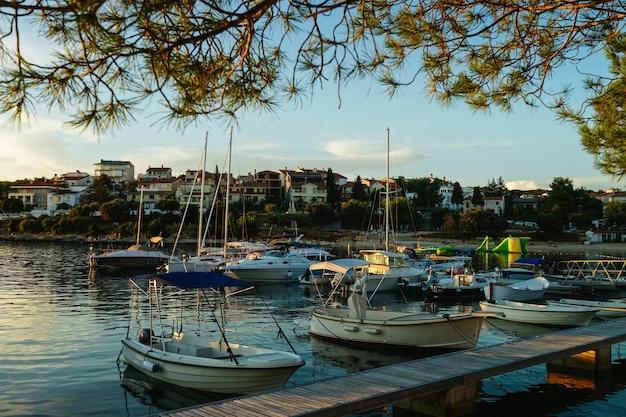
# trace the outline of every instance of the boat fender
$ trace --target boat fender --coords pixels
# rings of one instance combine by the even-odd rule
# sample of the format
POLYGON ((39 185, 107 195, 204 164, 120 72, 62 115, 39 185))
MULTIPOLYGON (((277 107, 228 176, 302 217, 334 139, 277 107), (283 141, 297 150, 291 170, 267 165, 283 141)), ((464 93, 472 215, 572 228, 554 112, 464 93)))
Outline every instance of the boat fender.
POLYGON ((286 275, 288 277, 286 278, 291 278, 293 277, 293 273, 292 271, 288 271, 286 275))
POLYGON ((154 373, 158 371, 159 367, 160 366, 156 363, 152 361, 146 360, 144 360, 142 364, 144 368, 150 372, 154 373))
POLYGON ((150 344, 151 339, 153 334, 152 330, 145 328, 147 329, 142 329, 139 333, 138 338, 139 342, 145 345, 150 344))

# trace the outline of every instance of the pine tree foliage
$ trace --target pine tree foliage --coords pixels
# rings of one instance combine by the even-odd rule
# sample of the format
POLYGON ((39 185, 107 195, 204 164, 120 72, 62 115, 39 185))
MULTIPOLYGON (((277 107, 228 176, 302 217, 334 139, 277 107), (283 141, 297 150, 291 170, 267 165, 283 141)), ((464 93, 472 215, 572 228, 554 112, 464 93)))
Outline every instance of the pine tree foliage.
POLYGON ((431 98, 446 104, 459 97, 476 109, 509 108, 518 100, 534 105, 544 102, 544 97, 568 92, 568 86, 559 91, 546 91, 546 82, 556 69, 567 63, 576 63, 599 51, 624 28, 625 10, 619 1, 481 1, 395 0, 312 2, 266 0, 226 2, 211 0, 201 2, 186 0, 138 1, 104 0, 26 0, 17 2, 0 1, 1 34, 0 110, 17 120, 41 104, 66 110, 71 116, 70 125, 99 132, 128 123, 149 103, 157 102, 162 106, 161 122, 183 127, 205 116, 230 119, 247 110, 274 111, 286 98, 298 103, 327 82, 335 82, 340 94, 342 85, 356 78, 373 78, 386 88, 392 97, 400 87, 423 81, 431 98), (39 36, 37 50, 28 47, 26 33, 39 36))

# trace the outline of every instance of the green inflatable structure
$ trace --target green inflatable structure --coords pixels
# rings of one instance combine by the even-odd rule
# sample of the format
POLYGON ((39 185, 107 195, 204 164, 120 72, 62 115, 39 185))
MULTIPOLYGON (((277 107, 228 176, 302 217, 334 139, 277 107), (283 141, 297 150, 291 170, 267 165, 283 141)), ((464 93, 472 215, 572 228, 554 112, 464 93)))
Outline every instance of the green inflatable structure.
POLYGON ((526 245, 532 239, 529 237, 508 237, 504 239, 496 246, 491 239, 487 235, 476 251, 479 252, 508 253, 527 253, 526 245))

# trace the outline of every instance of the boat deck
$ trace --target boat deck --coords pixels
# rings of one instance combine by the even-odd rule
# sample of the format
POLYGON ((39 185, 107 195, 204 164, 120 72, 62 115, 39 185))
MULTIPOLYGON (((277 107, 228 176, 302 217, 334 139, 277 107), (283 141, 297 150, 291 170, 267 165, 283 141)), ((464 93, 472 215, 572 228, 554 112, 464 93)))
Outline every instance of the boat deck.
POLYGON ((598 324, 558 331, 527 339, 523 339, 496 345, 455 352, 351 374, 346 376, 244 397, 229 399, 190 408, 165 412, 158 415, 176 417, 229 416, 248 417, 271 416, 275 417, 294 416, 344 416, 377 408, 392 403, 458 387, 487 378, 566 357, 591 350, 606 348, 626 340, 626 317, 598 324))

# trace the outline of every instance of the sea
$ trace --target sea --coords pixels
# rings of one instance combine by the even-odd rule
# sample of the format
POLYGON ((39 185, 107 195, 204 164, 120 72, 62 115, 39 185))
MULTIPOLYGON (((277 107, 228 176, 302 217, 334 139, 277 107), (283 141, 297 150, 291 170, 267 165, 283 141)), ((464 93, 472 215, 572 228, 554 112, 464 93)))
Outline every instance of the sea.
MULTIPOLYGON (((144 416, 218 400, 219 396, 162 384, 127 366, 122 359, 120 340, 126 335, 130 319, 129 310, 131 288, 127 278, 133 271, 90 271, 88 260, 89 246, 81 243, 2 241, 0 247, 0 416, 144 416)), ((390 351, 372 351, 350 348, 321 341, 309 336, 306 328, 310 311, 318 302, 317 293, 296 284, 258 286, 256 291, 249 291, 230 300, 238 319, 237 335, 230 336, 230 340, 288 350, 287 339, 307 363, 288 380, 287 386, 299 386, 360 371, 403 362, 437 353, 426 351, 397 354, 390 351), (279 327, 288 339, 279 337, 279 327)), ((476 416, 590 417, 612 417, 626 415, 626 347, 622 344, 613 347, 612 379, 601 391, 589 379, 551 374, 544 364, 480 381, 476 402, 476 416)), ((479 339, 479 347, 532 336, 554 330, 533 326, 518 326, 511 329, 502 323, 486 321, 479 339)), ((407 311, 438 310, 470 310, 477 307, 471 303, 438 305, 415 299, 407 299, 395 294, 385 294, 372 300, 377 307, 407 311)), ((392 404, 360 415, 365 416, 394 416, 392 404)), ((579 258, 590 254, 581 253, 576 255, 557 254, 579 258)), ((483 260, 483 264, 497 264, 502 261, 483 260)))

